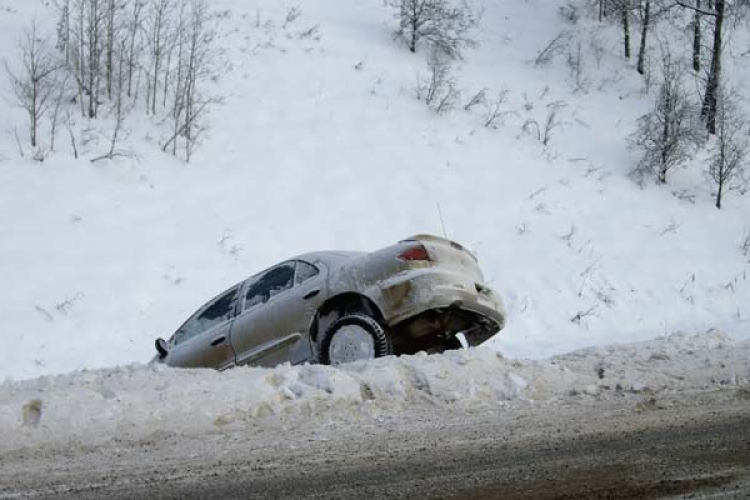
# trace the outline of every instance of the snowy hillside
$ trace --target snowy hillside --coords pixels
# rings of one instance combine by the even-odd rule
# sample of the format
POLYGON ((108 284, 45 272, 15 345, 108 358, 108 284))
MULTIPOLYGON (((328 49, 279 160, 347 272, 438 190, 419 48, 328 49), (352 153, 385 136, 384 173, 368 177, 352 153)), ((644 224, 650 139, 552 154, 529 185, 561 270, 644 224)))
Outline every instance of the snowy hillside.
MULTIPOLYGON (((157 122, 135 114, 126 119, 124 145, 134 156, 90 163, 105 151, 112 118, 76 123, 82 157, 75 161, 65 131, 59 133, 57 151, 38 163, 29 147, 21 158, 13 129, 23 130, 24 112, 0 99, 0 319, 0 377, 22 378, 143 361, 153 356, 153 338, 168 335, 206 299, 253 273, 296 254, 319 249, 375 250, 415 233, 442 233, 441 213, 447 235, 475 251, 490 283, 506 300, 510 323, 491 345, 510 356, 542 357, 584 346, 646 339, 678 330, 698 332, 718 327, 737 337, 750 337, 750 265, 739 247, 750 226, 749 199, 730 195, 721 211, 715 209, 700 167, 673 172, 669 185, 639 187, 627 176, 637 160, 627 141, 638 117, 653 106, 640 75, 619 54, 619 31, 601 27, 599 63, 585 44, 587 85, 578 89, 562 56, 545 65, 533 64, 539 52, 562 30, 590 29, 593 19, 573 26, 559 14, 560 0, 486 0, 477 49, 469 49, 454 73, 463 98, 453 111, 438 115, 415 98, 416 72, 426 72, 425 53, 412 54, 392 37, 397 22, 381 0, 284 2, 215 0, 226 54, 216 89, 226 100, 211 113, 211 128, 188 164, 161 151, 157 122), (482 107, 464 110, 464 104, 483 87, 491 97, 507 88, 506 117, 494 127, 486 127, 482 107), (546 146, 523 124, 544 122, 556 108, 558 124, 546 146), (290 7, 302 9, 299 18, 284 22, 290 7)), ((14 64, 16 42, 35 15, 41 25, 53 30, 55 12, 41 0, 0 0, 0 58, 14 64)), ((734 74, 744 75, 748 59, 731 62, 734 74)))

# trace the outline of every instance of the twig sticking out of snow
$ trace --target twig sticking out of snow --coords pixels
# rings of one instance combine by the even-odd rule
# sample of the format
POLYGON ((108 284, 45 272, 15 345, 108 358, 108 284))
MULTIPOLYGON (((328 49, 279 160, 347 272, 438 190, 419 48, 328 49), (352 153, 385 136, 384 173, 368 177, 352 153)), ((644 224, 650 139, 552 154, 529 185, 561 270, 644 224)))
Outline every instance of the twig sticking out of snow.
POLYGON ((660 237, 665 235, 668 234, 676 234, 681 225, 674 220, 672 220, 668 226, 660 233, 660 237))
POLYGON ((590 316, 594 315, 595 311, 598 306, 596 304, 584 311, 579 311, 569 320, 573 323, 580 325, 583 319, 590 316))

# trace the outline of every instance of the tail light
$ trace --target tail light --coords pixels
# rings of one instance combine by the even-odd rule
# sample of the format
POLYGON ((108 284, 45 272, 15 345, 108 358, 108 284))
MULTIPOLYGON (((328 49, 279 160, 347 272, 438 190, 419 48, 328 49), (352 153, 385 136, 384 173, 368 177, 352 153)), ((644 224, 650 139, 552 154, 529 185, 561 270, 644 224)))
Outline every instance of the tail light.
POLYGON ((430 257, 426 249, 423 245, 417 245, 419 246, 414 246, 406 250, 399 255, 397 259, 404 261, 431 261, 430 257))

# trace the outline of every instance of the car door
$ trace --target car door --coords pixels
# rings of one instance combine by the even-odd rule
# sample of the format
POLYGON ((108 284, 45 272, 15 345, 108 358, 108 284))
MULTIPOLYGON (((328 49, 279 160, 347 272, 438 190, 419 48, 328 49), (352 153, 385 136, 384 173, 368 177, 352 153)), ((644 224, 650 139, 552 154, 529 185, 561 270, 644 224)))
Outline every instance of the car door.
POLYGON ((236 301, 240 286, 238 285, 217 296, 205 305, 180 327, 171 339, 168 353, 165 360, 167 365, 188 368, 213 368, 221 370, 231 367, 235 362, 235 354, 231 342, 231 333, 236 301))
POLYGON ((274 267, 249 280, 243 288, 241 300, 241 313, 236 317, 232 339, 238 365, 247 364, 259 366, 273 366, 287 361, 296 364, 309 360, 312 356, 309 334, 310 321, 324 295, 323 290, 324 280, 319 268, 311 264, 298 261, 289 261, 274 267))

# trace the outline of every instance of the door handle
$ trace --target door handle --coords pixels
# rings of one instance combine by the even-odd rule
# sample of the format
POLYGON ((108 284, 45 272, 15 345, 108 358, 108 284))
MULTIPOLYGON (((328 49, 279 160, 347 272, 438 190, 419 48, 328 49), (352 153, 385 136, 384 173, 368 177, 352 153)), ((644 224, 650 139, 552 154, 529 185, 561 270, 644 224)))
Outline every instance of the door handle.
POLYGON ((314 297, 320 293, 320 289, 314 289, 310 291, 303 296, 303 299, 306 300, 310 299, 314 297))
POLYGON ((226 336, 223 335, 216 338, 212 341, 210 345, 213 346, 217 346, 225 342, 226 340, 226 336))

